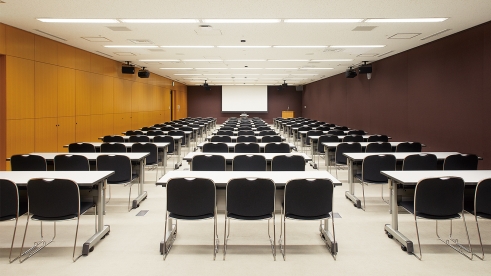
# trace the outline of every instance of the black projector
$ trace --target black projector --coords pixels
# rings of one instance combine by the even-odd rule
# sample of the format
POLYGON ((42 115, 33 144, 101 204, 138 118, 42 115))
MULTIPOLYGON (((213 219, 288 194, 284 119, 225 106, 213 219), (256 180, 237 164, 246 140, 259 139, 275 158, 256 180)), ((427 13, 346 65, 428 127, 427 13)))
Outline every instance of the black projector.
POLYGON ((349 69, 345 72, 346 78, 353 78, 357 76, 357 75, 356 71, 352 69, 349 69))
POLYGON ((360 67, 359 65, 358 72, 359 74, 363 74, 372 73, 372 66, 370 65, 361 65, 360 67))
POLYGON ((125 74, 134 74, 135 72, 135 67, 131 66, 129 66, 123 65, 122 68, 122 73, 125 74))
POLYGON ((138 73, 138 77, 143 78, 149 78, 150 74, 151 73, 147 70, 139 70, 138 73))

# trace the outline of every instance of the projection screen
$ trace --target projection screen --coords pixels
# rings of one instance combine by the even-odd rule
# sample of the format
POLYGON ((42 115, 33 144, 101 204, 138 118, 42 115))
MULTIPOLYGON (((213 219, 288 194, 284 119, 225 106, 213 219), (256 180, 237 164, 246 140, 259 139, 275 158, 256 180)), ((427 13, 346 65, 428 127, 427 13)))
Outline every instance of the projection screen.
POLYGON ((231 112, 238 113, 242 112, 257 113, 264 113, 268 111, 268 99, 267 86, 255 86, 253 85, 249 86, 222 86, 222 112, 231 112))

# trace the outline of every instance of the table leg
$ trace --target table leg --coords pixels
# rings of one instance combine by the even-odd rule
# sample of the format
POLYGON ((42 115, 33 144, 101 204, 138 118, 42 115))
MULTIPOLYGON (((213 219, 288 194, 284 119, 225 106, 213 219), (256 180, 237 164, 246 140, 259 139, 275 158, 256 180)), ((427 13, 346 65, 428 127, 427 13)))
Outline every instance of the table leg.
POLYGON ((352 160, 348 158, 347 160, 348 162, 348 175, 349 189, 350 190, 345 193, 346 198, 347 198, 355 204, 353 205, 357 208, 361 208, 361 202, 354 194, 355 190, 354 183, 354 176, 353 178, 354 172, 354 167, 353 169, 354 164, 352 160))
POLYGON ((329 219, 323 219, 325 220, 321 220, 319 229, 321 237, 326 244, 329 249, 331 254, 335 257, 338 251, 338 244, 334 239, 332 233, 328 230, 329 219))
POLYGON ((178 139, 177 142, 177 147, 178 159, 175 165, 175 169, 178 169, 181 165, 181 140, 183 139, 178 139))
POLYGON ((398 230, 398 216, 397 195, 398 191, 397 184, 391 179, 388 180, 391 196, 391 200, 390 205, 392 216, 392 223, 385 225, 384 229, 389 238, 395 238, 401 245, 402 250, 407 251, 408 255, 414 253, 413 242, 406 237, 400 232, 398 230))
POLYGON ((314 141, 312 138, 310 142, 311 144, 311 152, 313 167, 315 169, 317 169, 317 164, 315 163, 314 154, 314 141))
POLYGON ((173 225, 173 219, 169 217, 167 221, 167 233, 165 233, 165 237, 164 238, 160 243, 160 248, 159 248, 161 256, 164 252, 164 247, 165 241, 168 241, 167 248, 173 247, 172 246, 174 241, 177 234, 177 227, 174 223, 173 225))
POLYGON ((97 212, 97 232, 84 243, 82 250, 82 255, 88 256, 89 252, 93 251, 94 247, 100 240, 104 238, 109 234, 110 230, 110 225, 104 225, 105 201, 105 188, 107 184, 105 180, 98 184, 98 196, 96 200, 97 212))
POLYGON ((132 204, 132 208, 135 209, 139 207, 140 202, 147 198, 147 192, 143 190, 144 188, 145 174, 144 170, 146 162, 146 159, 144 159, 140 161, 140 167, 139 186, 139 193, 137 198, 133 200, 132 204))

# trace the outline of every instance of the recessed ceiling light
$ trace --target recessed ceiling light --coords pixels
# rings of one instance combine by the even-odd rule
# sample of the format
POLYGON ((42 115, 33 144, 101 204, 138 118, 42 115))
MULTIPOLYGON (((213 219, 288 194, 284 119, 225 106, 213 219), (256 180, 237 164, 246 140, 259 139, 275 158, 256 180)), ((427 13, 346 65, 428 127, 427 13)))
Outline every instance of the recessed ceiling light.
POLYGON ((194 68, 160 68, 158 69, 169 70, 191 70, 194 68))
POLYGON ((333 48, 381 48, 386 46, 384 45, 336 45, 332 46, 329 47, 333 48))
POLYGON ((286 46, 278 45, 276 46, 272 46, 275 48, 325 48, 329 46, 308 46, 302 45, 292 46, 294 45, 286 46))
POLYGON ((120 23, 118 20, 114 19, 71 19, 51 18, 39 18, 36 20, 47 23, 120 23))
POLYGON ((175 74, 173 75, 179 76, 177 75, 182 76, 199 76, 203 74, 175 74))
POLYGON ((285 19, 284 22, 287 23, 354 23, 361 22, 364 20, 362 19, 285 19))
POLYGON ((219 48, 271 48, 271 46, 247 46, 237 45, 239 46, 235 45, 237 46, 216 46, 219 48))
POLYGON ((334 68, 319 68, 309 67, 305 67, 303 68, 299 68, 302 70, 306 69, 309 70, 330 70, 334 68))
POLYGON ((267 61, 264 59, 245 59, 243 60, 226 60, 224 61, 233 62, 258 62, 267 61))
POLYGON ((121 22, 128 23, 199 23, 199 20, 197 19, 120 19, 121 22))
POLYGON ((103 47, 110 48, 156 48, 159 46, 149 45, 106 45, 103 47))
POLYGON ((165 45, 167 46, 159 46, 162 48, 213 48, 216 46, 193 46, 189 45, 183 46, 171 46, 165 45))
POLYGON ((143 59, 138 61, 147 62, 177 62, 181 60, 175 59, 143 59))
POLYGON ((310 60, 305 60, 301 59, 295 60, 291 59, 293 60, 269 60, 267 61, 276 62, 306 62, 310 60))
POLYGON ((220 59, 183 59, 183 61, 190 62, 209 62, 216 61, 214 62, 219 61, 224 61, 220 59))
POLYGON ((369 19, 365 20, 365 22, 370 23, 429 23, 442 22, 448 19, 449 18, 392 18, 394 19, 386 18, 383 18, 379 19, 369 19))
POLYGON ((310 61, 317 62, 346 62, 353 61, 353 59, 325 59, 323 60, 312 60, 310 61))
POLYGON ((205 23, 280 23, 281 21, 281 19, 202 19, 202 22, 205 23))
POLYGON ((266 68, 264 69, 271 70, 296 70, 299 68, 266 68))

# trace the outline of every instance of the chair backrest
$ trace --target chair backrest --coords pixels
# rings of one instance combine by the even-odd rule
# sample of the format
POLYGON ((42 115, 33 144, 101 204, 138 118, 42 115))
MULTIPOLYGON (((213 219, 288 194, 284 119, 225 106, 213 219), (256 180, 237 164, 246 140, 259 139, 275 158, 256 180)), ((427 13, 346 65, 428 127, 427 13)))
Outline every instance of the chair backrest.
POLYGON ((92 153, 96 152, 96 150, 94 145, 89 143, 70 143, 68 149, 69 152, 72 153, 85 153, 92 152, 92 153))
POLYGON ((174 217, 185 218, 191 218, 211 217, 215 214, 216 200, 216 188, 214 183, 211 179, 197 178, 175 178, 169 180, 166 186, 166 190, 167 198, 166 202, 167 206, 167 211, 174 215, 174 217))
POLYGON ((129 142, 150 142, 150 140, 148 136, 144 135, 134 135, 129 137, 129 142))
POLYGON ((182 136, 182 145, 186 145, 187 140, 186 139, 186 135, 183 131, 179 130, 171 130, 173 131, 169 131, 168 134, 170 136, 182 136))
POLYGON ((124 138, 121 136, 113 135, 115 136, 111 135, 108 135, 103 137, 103 142, 118 142, 122 143, 125 142, 124 138))
POLYGON ((437 170, 437 159, 436 155, 432 154, 420 153, 422 154, 414 154, 406 156, 406 157, 403 162, 402 170, 437 170))
POLYGON ((160 129, 163 131, 173 131, 176 129, 172 126, 162 126, 160 129))
POLYGON ((228 130, 233 131, 234 129, 234 127, 230 126, 224 126, 219 129, 221 130, 228 130))
POLYGON ((491 178, 486 179, 482 180, 477 184, 475 195, 474 209, 477 216, 481 216, 487 218, 491 218, 491 178))
POLYGON ((368 137, 367 142, 388 142, 388 136, 386 135, 372 135, 368 137))
POLYGON ((0 221, 3 221, 13 219, 18 216, 23 215, 19 211, 19 200, 18 189, 16 184, 9 180, 4 179, 0 179, 0 221))
POLYGON ((421 143, 417 142, 405 142, 398 144, 396 147, 396 152, 421 152, 422 148, 422 147, 421 143))
POLYGON ((242 136, 246 135, 250 136, 251 135, 253 136, 254 135, 254 131, 250 130, 239 130, 238 132, 238 136, 242 136))
POLYGON ((234 152, 239 153, 259 153, 260 151, 260 149, 259 144, 255 143, 237 143, 234 148, 234 152))
POLYGON ((389 152, 393 151, 392 150, 392 147, 390 143, 386 142, 370 142, 366 147, 365 152, 370 153, 389 152))
POLYGON ((191 165, 191 170, 194 171, 225 171, 226 169, 226 162, 225 157, 218 155, 197 155, 192 158, 191 165))
POLYGON ((149 130, 151 131, 147 131, 146 135, 149 136, 153 136, 164 135, 164 132, 161 130, 149 130))
POLYGON ((335 163, 340 164, 347 164, 347 158, 342 154, 345 153, 350 153, 362 152, 362 148, 360 143, 356 142, 350 143, 346 143, 344 142, 339 144, 336 148, 335 155, 335 163))
POLYGON ((147 131, 151 130, 151 127, 142 127, 141 130, 143 131, 147 131))
POLYGON ((271 179, 255 178, 240 178, 236 179, 233 179, 228 182, 226 188, 226 209, 227 215, 237 218, 252 219, 260 219, 272 214, 275 210, 275 184, 271 179))
POLYGON ((251 142, 255 143, 257 142, 257 138, 253 135, 245 135, 243 136, 239 136, 238 135, 237 140, 238 144, 240 142, 251 142))
POLYGON ((347 135, 343 138, 343 142, 363 142, 364 140, 362 135, 347 135))
POLYGON ((273 130, 264 130, 259 132, 259 136, 275 135, 277 135, 277 133, 273 130))
POLYGON ((44 218, 44 219, 65 217, 68 218, 73 218, 78 216, 80 212, 80 198, 78 185, 74 181, 66 179, 30 179, 27 184, 27 190, 29 206, 29 213, 36 216, 44 218))
POLYGON ((257 131, 269 130, 273 130, 269 127, 267 126, 259 126, 258 128, 257 126, 257 131))
POLYGON ((120 155, 99 155, 96 160, 97 168, 98 171, 114 171, 115 173, 108 178, 107 181, 110 184, 124 184, 132 181, 132 166, 130 158, 126 156, 120 155))
POLYGON ((327 134, 341 136, 345 135, 345 132, 341 130, 329 130, 327 134))
POLYGON ((138 135, 143 135, 145 134, 141 131, 137 130, 128 130, 130 131, 126 131, 125 134, 125 135, 129 136, 138 135))
POLYGON ((322 154, 323 153, 325 153, 324 145, 321 143, 334 142, 339 142, 339 140, 338 136, 328 134, 326 135, 321 135, 318 140, 317 147, 317 151, 322 154))
POLYGON ((336 130, 348 131, 350 129, 348 127, 344 126, 337 126, 333 128, 336 130))
POLYGON ((287 143, 280 143, 272 142, 274 143, 269 143, 265 145, 264 152, 267 153, 289 153, 291 152, 290 145, 287 143))
POLYGON ((126 146, 124 144, 118 143, 102 143, 100 149, 101 152, 108 153, 118 153, 127 152, 126 146))
POLYGON ((221 142, 228 143, 232 142, 232 140, 230 136, 224 135, 215 135, 211 137, 210 141, 213 142, 221 142))
POLYGON ((57 171, 90 171, 90 168, 89 161, 85 156, 79 155, 62 154, 60 155, 56 155, 54 159, 54 170, 57 171))
POLYGON ((477 155, 471 154, 453 154, 455 155, 450 155, 445 158, 443 166, 443 170, 477 170, 478 164, 478 159, 477 155))
POLYGON ((305 160, 303 156, 297 155, 277 155, 272 158, 271 166, 271 170, 274 171, 305 171, 305 160))
POLYGON ((158 149, 156 145, 152 143, 134 143, 131 148, 132 153, 133 152, 139 152, 143 153, 147 152, 151 154, 146 157, 146 163, 147 165, 151 165, 158 164, 158 149))
POLYGON ((252 131, 252 126, 248 125, 250 126, 243 126, 241 125, 238 129, 239 131, 244 130, 248 130, 252 131))
POLYGON ((347 134, 348 135, 364 135, 365 133, 365 131, 361 130, 349 130, 347 134))
POLYGON ((202 148, 202 152, 228 152, 228 146, 226 143, 220 142, 212 142, 208 143, 205 143, 202 148))
POLYGON ((379 172, 384 171, 394 171, 396 167, 396 159, 394 155, 388 154, 379 154, 377 155, 371 155, 364 158, 362 165, 362 175, 363 181, 378 183, 383 183, 388 181, 386 176, 383 175, 379 172))
POLYGON ((159 135, 160 136, 155 136, 153 140, 156 143, 165 142, 169 143, 168 147, 167 148, 167 153, 173 153, 175 149, 175 144, 174 140, 171 136, 159 135))
POLYGON ((414 206, 416 215, 427 217, 452 217, 463 211, 464 207, 464 194, 465 184, 462 178, 456 177, 444 177, 440 178, 430 178, 424 179, 418 182, 415 189, 414 200, 414 206))
POLYGON ((218 132, 217 130, 217 135, 233 136, 233 131, 227 130, 219 130, 218 132))
POLYGON ((329 131, 330 129, 330 127, 326 126, 320 126, 316 128, 316 130, 321 131, 329 131))
POLYGON ((235 156, 232 162, 232 170, 235 171, 266 171, 267 165, 265 157, 261 155, 238 155, 236 156, 235 156))
POLYGON ((263 136, 261 140, 261 142, 265 143, 274 142, 282 142, 282 137, 278 135, 266 135, 268 136, 263 136))
POLYGON ((10 160, 11 168, 12 171, 45 171, 47 170, 47 166, 46 161, 42 156, 34 155, 13 155, 10 160))
POLYGON ((330 217, 329 213, 333 211, 333 192, 334 186, 331 180, 327 179, 295 179, 287 182, 284 193, 284 211, 286 216, 289 217, 299 219, 320 219, 330 217))

